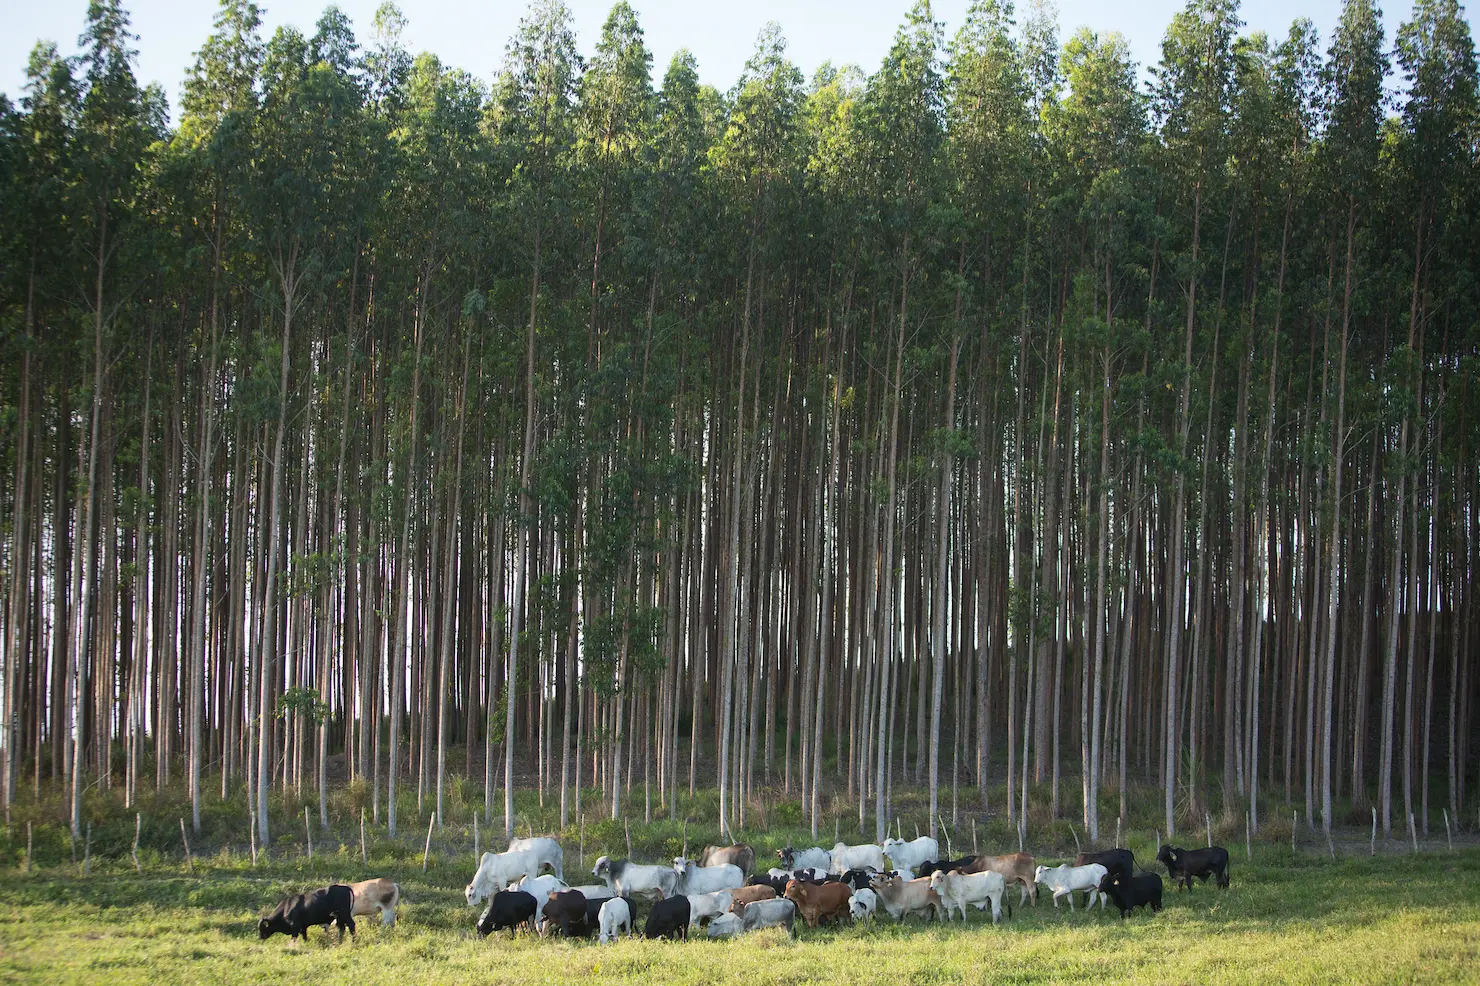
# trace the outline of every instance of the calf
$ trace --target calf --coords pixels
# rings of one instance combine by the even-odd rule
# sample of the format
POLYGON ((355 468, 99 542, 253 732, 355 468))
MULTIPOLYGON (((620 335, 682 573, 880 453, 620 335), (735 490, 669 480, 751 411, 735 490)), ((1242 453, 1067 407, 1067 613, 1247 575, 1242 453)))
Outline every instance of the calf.
POLYGON ((599 943, 615 943, 619 932, 624 929, 629 936, 633 933, 633 919, 632 908, 624 898, 615 897, 601 902, 598 916, 599 932, 599 943))
POLYGON ((795 936, 795 919, 797 912, 794 902, 785 898, 776 898, 749 904, 737 903, 732 911, 717 918, 709 924, 708 934, 711 938, 730 937, 767 927, 785 927, 789 935, 795 936))
POLYGON ((1059 898, 1067 896, 1071 911, 1074 910, 1074 891, 1086 891, 1086 906, 1092 908, 1098 898, 1103 911, 1104 899, 1099 892, 1100 883, 1109 871, 1103 864, 1095 863, 1079 866, 1067 864, 1056 867, 1038 866, 1035 872, 1035 882, 1042 883, 1052 890, 1054 907, 1058 907, 1059 898))
POLYGON ((687 895, 690 905, 690 927, 708 922, 711 919, 729 911, 733 903, 733 897, 730 891, 725 890, 709 893, 687 895))
POLYGON ((354 936, 356 928, 353 918, 353 892, 348 885, 334 885, 290 897, 280 902, 271 914, 259 920, 259 939, 265 940, 277 933, 289 934, 293 938, 302 937, 306 943, 308 927, 333 923, 337 925, 341 942, 345 928, 354 936))
POLYGON ((1034 855, 1023 852, 994 856, 977 856, 967 865, 960 868, 962 873, 996 872, 1002 874, 1008 886, 1017 884, 1020 892, 1019 906, 1030 898, 1036 906, 1037 898, 1037 884, 1035 879, 1036 863, 1034 855))
POLYGON ((851 896, 851 887, 840 882, 815 885, 800 881, 792 881, 786 888, 785 897, 792 902, 810 927, 816 928, 822 919, 840 919, 849 914, 848 903, 851 896))
POLYGON ((396 919, 396 909, 399 903, 400 892, 397 884, 386 878, 379 878, 359 882, 349 885, 353 894, 353 908, 352 912, 354 916, 366 916, 379 912, 383 927, 393 927, 396 919))
POLYGON ((700 867, 710 867, 724 865, 736 865, 744 875, 750 874, 755 864, 755 853, 753 848, 745 844, 735 844, 727 847, 707 846, 695 860, 700 867))
POLYGON ((511 932, 511 938, 520 924, 532 927, 538 904, 536 898, 531 894, 521 891, 500 891, 495 893, 477 923, 477 930, 481 938, 507 927, 511 932))
POLYGON ((686 939, 689 924, 690 906, 688 898, 680 895, 659 900, 654 906, 646 923, 644 934, 647 939, 668 938, 674 940, 681 938, 686 939))
MULTIPOLYGON (((925 864, 940 859, 939 846, 936 839, 926 836, 908 842, 901 839, 885 839, 882 845, 881 853, 888 856, 895 868, 909 868, 920 876, 928 875, 921 870, 925 864)), ((877 868, 884 869, 881 861, 877 868)))
POLYGON ((871 885, 884 908, 896 921, 902 922, 913 913, 938 919, 942 917, 944 910, 939 894, 931 888, 929 880, 925 878, 906 880, 897 875, 882 874, 874 879, 871 885))
POLYGON ((1146 905, 1154 912, 1158 912, 1162 907, 1163 884, 1159 875, 1152 873, 1137 874, 1128 878, 1118 874, 1107 873, 1098 888, 1102 894, 1108 896, 1120 911, 1122 920, 1136 907, 1146 905))
POLYGON ((1117 873, 1128 878, 1135 872, 1135 862, 1133 853, 1128 849, 1117 848, 1099 852, 1080 852, 1075 859, 1075 866, 1081 866, 1097 863, 1105 866, 1108 872, 1117 873))
POLYGON ((547 934, 553 925, 558 926, 563 937, 569 937, 573 934, 583 936, 588 933, 588 908, 586 899, 579 891, 568 890, 564 891, 551 891, 541 911, 540 931, 542 935, 547 934))
POLYGON ((783 869, 790 871, 800 868, 810 867, 819 869, 825 872, 829 870, 832 864, 831 853, 827 850, 816 847, 803 850, 795 850, 790 845, 782 849, 777 850, 777 856, 783 869))
POLYGON ((878 897, 875 891, 869 888, 857 889, 849 900, 849 912, 855 923, 861 920, 866 920, 871 925, 878 906, 878 897))
POLYGON ((1156 859, 1166 865, 1169 875, 1179 892, 1184 884, 1190 893, 1193 887, 1192 879, 1197 876, 1205 883, 1210 876, 1216 876, 1216 885, 1221 888, 1229 887, 1229 855, 1225 848, 1215 846, 1191 851, 1167 845, 1162 847, 1156 859))
POLYGON ((989 871, 976 874, 964 874, 958 871, 947 873, 936 872, 929 879, 929 884, 940 896, 945 908, 947 921, 953 908, 960 911, 962 922, 967 921, 966 905, 970 904, 984 910, 990 902, 993 924, 999 923, 1002 913, 1002 901, 1005 891, 1005 881, 1000 873, 989 871))
POLYGON ((735 889, 728 892, 732 899, 731 910, 735 904, 751 904, 763 900, 775 899, 779 895, 770 886, 761 885, 735 889))

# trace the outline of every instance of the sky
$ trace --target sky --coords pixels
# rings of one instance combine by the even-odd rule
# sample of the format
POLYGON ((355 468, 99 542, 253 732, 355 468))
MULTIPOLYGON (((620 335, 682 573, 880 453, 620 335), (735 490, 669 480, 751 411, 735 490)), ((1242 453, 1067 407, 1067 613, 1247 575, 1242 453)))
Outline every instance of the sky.
MULTIPOLYGON (((825 61, 877 69, 911 0, 709 0, 632 0, 653 56, 655 86, 676 50, 686 46, 697 57, 701 81, 727 91, 737 78, 761 28, 772 19, 781 25, 792 57, 808 77, 825 61)), ((405 41, 410 52, 431 51, 448 64, 490 81, 501 64, 506 43, 525 8, 524 0, 469 2, 465 0, 399 0, 408 22, 405 41)), ((216 0, 125 0, 137 36, 139 80, 163 84, 175 112, 185 73, 211 29, 216 0)), ((0 0, 0 89, 14 101, 21 97, 29 52, 38 39, 54 41, 63 53, 75 53, 88 0, 0 0)), ((1064 38, 1081 26, 1123 33, 1142 68, 1157 61, 1163 31, 1184 0, 1135 0, 1129 3, 1107 3, 1102 0, 1056 0, 1064 38)), ((1295 16, 1309 17, 1319 30, 1324 49, 1340 10, 1340 0, 1244 0, 1241 10, 1246 32, 1260 30, 1282 38, 1295 16)), ((258 0, 264 11, 264 38, 282 24, 296 25, 308 35, 326 3, 315 0, 258 0)), ((581 50, 589 56, 612 0, 570 0, 581 50)), ((379 0, 338 0, 364 43, 379 0)), ((933 7, 949 38, 962 23, 968 0, 937 0, 933 7)), ((1408 16, 1412 6, 1405 0, 1385 12, 1388 46, 1400 22, 1408 16)), ((1018 19, 1024 18, 1028 4, 1019 0, 1018 19)), ((1474 14, 1465 13, 1475 33, 1474 14)))

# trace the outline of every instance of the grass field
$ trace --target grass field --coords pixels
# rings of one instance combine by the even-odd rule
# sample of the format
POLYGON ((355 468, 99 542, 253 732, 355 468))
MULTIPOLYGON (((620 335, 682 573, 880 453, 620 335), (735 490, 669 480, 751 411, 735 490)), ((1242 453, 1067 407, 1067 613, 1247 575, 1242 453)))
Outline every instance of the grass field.
MULTIPOLYGON (((1028 906, 996 928, 975 911, 969 924, 859 927, 801 932, 796 942, 773 930, 734 941, 653 942, 626 939, 614 946, 498 936, 481 941, 472 929, 478 912, 465 906, 461 889, 471 873, 470 859, 436 864, 424 875, 418 859, 361 867, 357 852, 318 853, 313 862, 281 862, 255 868, 228 854, 197 862, 194 876, 177 866, 151 865, 143 877, 113 861, 85 880, 66 867, 0 874, 0 981, 21 983, 166 984, 455 984, 616 983, 660 984, 823 983, 1480 983, 1480 850, 1330 859, 1260 844, 1254 865, 1235 852, 1231 890, 1200 886, 1194 895, 1170 893, 1161 915, 1139 911, 1123 924, 1115 914, 1028 906), (385 872, 401 882, 404 900, 399 927, 388 931, 366 918, 357 939, 342 946, 316 928, 310 944, 257 940, 255 920, 285 892, 385 872)), ((567 876, 580 883, 570 852, 567 876)), ((1148 862, 1153 847, 1132 845, 1148 862)))

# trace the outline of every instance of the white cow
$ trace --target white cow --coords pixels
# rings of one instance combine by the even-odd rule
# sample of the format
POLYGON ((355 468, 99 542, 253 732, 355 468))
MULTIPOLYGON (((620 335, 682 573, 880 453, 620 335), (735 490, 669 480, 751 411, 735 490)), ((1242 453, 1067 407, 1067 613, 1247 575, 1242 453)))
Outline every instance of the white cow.
POLYGON ((612 898, 614 895, 613 891, 605 884, 599 885, 582 885, 569 888, 580 892, 585 896, 588 901, 595 900, 606 900, 612 898))
POLYGON ((690 906, 689 928, 694 928, 704 921, 715 918, 729 911, 733 903, 733 896, 728 890, 687 895, 690 906))
POLYGON ((799 869, 814 868, 828 873, 832 862, 830 853, 826 850, 819 847, 815 847, 803 850, 796 850, 788 846, 776 852, 783 868, 794 871, 799 869))
POLYGON ((1105 897, 1098 889, 1107 872, 1106 866, 1096 863, 1082 866, 1067 864, 1055 867, 1038 866, 1035 871, 1035 882, 1048 886, 1052 891, 1054 907, 1058 907, 1059 897, 1068 896, 1071 911, 1074 910, 1074 891, 1086 891, 1086 906, 1092 909, 1098 897, 1103 912, 1105 905, 1105 897))
POLYGON ((549 865, 557 877, 563 880, 563 850, 557 841, 551 838, 535 837, 534 838, 516 839, 511 840, 507 851, 527 851, 536 853, 542 865, 549 865))
POLYGON ((882 845, 882 852, 887 855, 896 868, 906 868, 916 872, 925 863, 940 860, 939 847, 936 839, 926 836, 910 841, 894 838, 886 839, 882 845))
POLYGON ((616 942, 619 930, 624 929, 629 936, 633 933, 633 920, 630 909, 626 901, 619 897, 613 897, 603 903, 599 911, 599 943, 616 942))
POLYGON ((626 859, 613 860, 604 855, 599 857, 593 869, 593 875, 602 880, 618 896, 631 896, 639 894, 654 895, 660 898, 672 897, 678 893, 679 875, 672 867, 636 864, 626 859))
POLYGON ((747 904, 737 903, 732 911, 721 915, 710 922, 708 933, 712 938, 731 937, 768 927, 785 927, 790 935, 795 936, 795 924, 797 909, 791 900, 784 898, 775 898, 747 904))
POLYGON ((878 898, 875 891, 868 888, 856 890, 849 900, 849 908, 851 916, 855 922, 863 920, 871 925, 878 908, 878 898))
POLYGON ((561 879, 549 874, 543 874, 535 877, 526 877, 509 885, 506 889, 526 892, 533 896, 543 907, 543 902, 547 900, 550 893, 570 889, 561 879))
POLYGON ((726 864, 718 866, 702 867, 681 856, 674 859, 673 869, 678 878, 678 891, 687 895, 704 894, 741 887, 746 881, 742 870, 734 864, 726 864))
POLYGON ((988 871, 976 874, 964 874, 958 871, 948 873, 937 871, 930 878, 930 886, 939 894, 946 911, 946 919, 950 920, 953 909, 960 911, 962 922, 966 921, 966 905, 971 904, 984 911, 989 901, 994 925, 1000 921, 1005 890, 1005 879, 1000 873, 988 871))
POLYGON ((499 853, 483 853, 479 867, 465 891, 468 906, 475 906, 498 890, 525 877, 534 877, 539 875, 542 866, 536 853, 525 851, 499 853))
POLYGON ((832 849, 830 855, 831 859, 829 873, 842 874, 851 869, 863 869, 870 868, 881 871, 886 869, 883 852, 878 845, 868 844, 852 846, 839 842, 832 849))

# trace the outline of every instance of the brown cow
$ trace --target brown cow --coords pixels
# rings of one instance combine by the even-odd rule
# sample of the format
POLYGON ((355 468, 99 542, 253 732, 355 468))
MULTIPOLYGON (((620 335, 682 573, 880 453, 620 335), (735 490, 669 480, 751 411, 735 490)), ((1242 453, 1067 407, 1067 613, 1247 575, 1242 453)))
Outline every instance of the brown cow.
POLYGON ((774 899, 778 896, 771 886, 760 884, 729 891, 732 898, 731 911, 737 911, 736 905, 748 904, 763 900, 774 899))
POLYGON ((810 927, 816 928, 821 918, 842 918, 849 916, 849 900, 852 894, 852 888, 845 884, 838 882, 817 885, 794 880, 786 886, 785 897, 793 902, 810 927))
POLYGON ((753 848, 745 844, 735 844, 727 847, 707 846, 695 861, 699 867, 709 867, 729 864, 739 867, 743 876, 748 877, 753 870, 755 862, 755 853, 753 848))
POLYGON ((1020 892, 1019 907, 1030 898, 1036 906, 1037 898, 1037 884, 1034 879, 1036 861, 1033 855, 1023 852, 994 856, 978 856, 966 867, 961 868, 960 872, 967 875, 985 872, 996 872, 1002 874, 1007 885, 1018 884, 1020 892))
POLYGON ((400 893, 398 885, 387 878, 378 878, 349 884, 353 895, 353 916, 367 916, 380 912, 382 927, 393 927, 396 919, 396 909, 399 903, 400 893))

